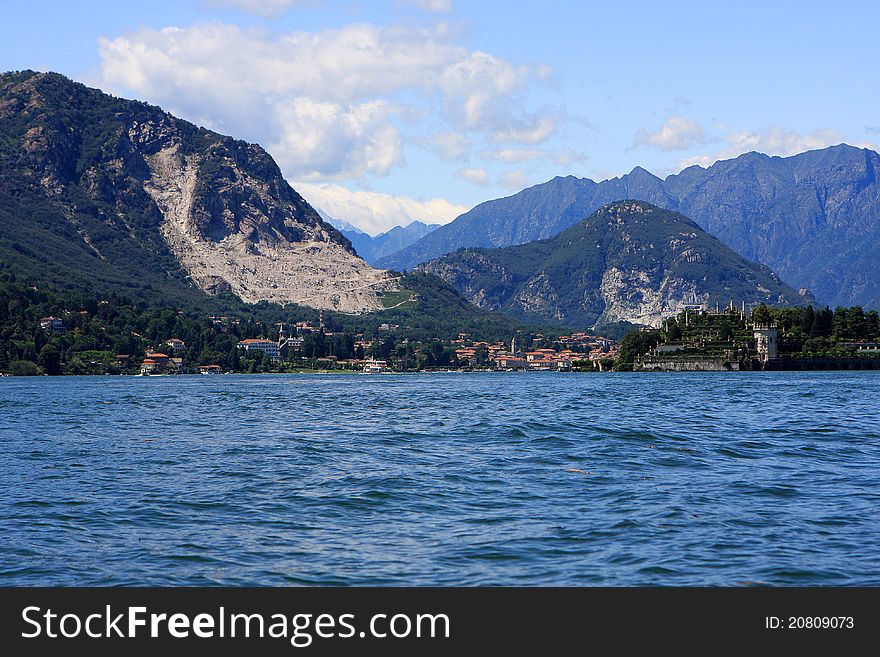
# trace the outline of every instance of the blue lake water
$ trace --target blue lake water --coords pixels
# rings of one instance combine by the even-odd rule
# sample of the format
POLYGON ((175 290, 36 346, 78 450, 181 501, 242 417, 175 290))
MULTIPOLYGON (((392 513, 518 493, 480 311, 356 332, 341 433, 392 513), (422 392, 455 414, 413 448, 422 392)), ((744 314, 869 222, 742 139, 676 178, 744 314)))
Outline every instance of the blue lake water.
POLYGON ((550 373, 29 378, 0 380, 0 585, 741 585, 880 585, 880 375, 875 372, 776 373, 566 374, 550 373))

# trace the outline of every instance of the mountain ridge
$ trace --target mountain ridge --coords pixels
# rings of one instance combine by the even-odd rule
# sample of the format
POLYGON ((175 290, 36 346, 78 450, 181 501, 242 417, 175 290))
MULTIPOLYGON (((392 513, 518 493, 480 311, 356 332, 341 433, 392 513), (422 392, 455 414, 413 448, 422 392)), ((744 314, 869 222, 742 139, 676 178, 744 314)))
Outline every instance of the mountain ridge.
POLYGON ((399 252, 378 261, 376 265, 402 271, 461 247, 505 247, 554 236, 605 204, 624 198, 643 200, 688 216, 744 257, 767 264, 792 285, 810 289, 820 301, 834 305, 880 307, 880 271, 874 265, 880 245, 880 183, 877 179, 880 155, 873 151, 843 144, 787 157, 770 156, 755 152, 720 161, 707 168, 693 166, 662 179, 639 167, 622 176, 600 182, 572 176, 560 176, 507 197, 486 201, 399 252))
POLYGON ((768 267, 745 260, 685 216, 642 201, 629 200, 610 203, 555 237, 514 246, 494 249, 480 248, 460 249, 416 268, 446 280, 475 304, 486 309, 503 312, 523 321, 549 321, 576 328, 623 322, 658 326, 662 319, 695 302, 708 306, 719 300, 756 305, 760 303, 801 305, 813 300, 784 284, 768 267))

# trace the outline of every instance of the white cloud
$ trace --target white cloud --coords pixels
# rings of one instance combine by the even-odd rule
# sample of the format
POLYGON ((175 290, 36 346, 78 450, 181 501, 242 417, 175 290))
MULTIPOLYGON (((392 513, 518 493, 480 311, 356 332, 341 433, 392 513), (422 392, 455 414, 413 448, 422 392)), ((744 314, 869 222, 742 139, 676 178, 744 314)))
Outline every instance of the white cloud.
POLYGON ((494 129, 500 124, 513 124, 509 104, 513 93, 524 87, 528 79, 529 69, 524 66, 514 66, 504 60, 480 51, 473 51, 444 67, 437 80, 437 85, 443 95, 445 107, 451 118, 468 129, 494 129))
POLYGON ((516 163, 533 160, 547 160, 566 167, 577 161, 582 161, 588 158, 584 155, 571 150, 559 151, 553 151, 545 149, 523 148, 508 148, 504 149, 482 151, 481 156, 486 159, 508 163, 516 163))
POLYGON ((374 101, 357 105, 345 105, 314 101, 307 98, 296 98, 277 107, 276 114, 281 123, 282 131, 281 138, 268 146, 270 152, 279 153, 285 169, 295 171, 301 180, 314 180, 362 176, 366 174, 385 175, 393 165, 403 162, 403 153, 400 135, 389 119, 394 109, 383 101, 374 101))
POLYGON ((493 135, 493 139, 497 142, 506 142, 513 141, 528 144, 538 144, 550 138, 555 132, 556 128, 556 118, 549 116, 534 116, 525 122, 521 122, 517 125, 502 130, 496 131, 493 135))
POLYGON ((455 173, 461 178, 476 185, 485 186, 489 184, 489 176, 487 171, 482 168, 462 168, 455 173))
POLYGON ((502 149, 495 151, 487 151, 483 153, 483 156, 489 159, 510 163, 514 163, 531 160, 548 158, 548 152, 541 149, 502 149))
POLYGON ((733 158, 747 152, 754 151, 770 155, 788 156, 809 150, 819 149, 845 142, 845 137, 839 132, 829 129, 818 129, 804 134, 775 125, 755 131, 744 131, 732 133, 724 137, 726 146, 713 154, 696 156, 684 159, 679 164, 680 169, 695 165, 707 167, 720 160, 733 158))
POLYGON ((553 161, 558 164, 567 167, 576 162, 585 162, 589 157, 582 153, 570 150, 553 153, 553 161))
POLYGON ((398 0, 398 4, 411 5, 426 12, 433 12, 448 13, 452 11, 452 0, 398 0))
POLYGON ((509 189, 518 191, 523 189, 532 185, 532 182, 524 172, 520 170, 513 170, 504 173, 499 181, 501 185, 509 189))
POLYGON ((436 133, 431 139, 434 151, 442 159, 454 161, 461 160, 466 158, 471 146, 471 140, 463 135, 456 133, 436 133))
POLYGON ((687 149, 706 142, 706 134, 700 125, 695 121, 679 115, 674 115, 669 117, 662 127, 657 132, 649 133, 642 127, 636 133, 633 144, 635 147, 644 146, 652 146, 664 151, 681 150, 687 149))
POLYGON ((387 231, 397 225, 405 225, 415 220, 431 223, 445 224, 467 211, 469 207, 452 204, 444 199, 434 198, 422 201, 402 196, 392 196, 387 194, 369 191, 353 191, 339 185, 325 184, 298 183, 293 186, 310 204, 330 216, 347 222, 372 235, 387 231))
POLYGON ((518 66, 497 57, 460 45, 446 24, 428 27, 357 24, 315 32, 276 33, 219 23, 204 23, 185 28, 142 29, 116 38, 99 40, 103 85, 120 94, 131 93, 185 118, 203 122, 208 127, 266 145, 290 178, 316 180, 357 179, 367 175, 381 175, 403 160, 404 143, 397 125, 401 116, 430 125, 443 125, 478 136, 491 134, 497 139, 534 144, 547 138, 555 129, 555 119, 529 114, 517 99, 538 73, 538 67, 518 66))
POLYGON ((308 0, 205 0, 205 4, 209 6, 220 7, 228 7, 236 9, 252 14, 265 17, 275 17, 279 16, 286 10, 294 5, 311 4, 308 0))

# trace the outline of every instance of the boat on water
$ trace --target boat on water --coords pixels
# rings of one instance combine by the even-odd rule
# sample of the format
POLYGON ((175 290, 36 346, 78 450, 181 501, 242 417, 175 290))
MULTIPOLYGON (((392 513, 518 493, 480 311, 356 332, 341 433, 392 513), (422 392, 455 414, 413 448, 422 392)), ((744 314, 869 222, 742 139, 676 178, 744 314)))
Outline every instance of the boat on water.
POLYGON ((370 360, 365 363, 363 370, 363 373, 369 374, 373 374, 382 373, 387 371, 387 366, 386 361, 380 360, 370 360))

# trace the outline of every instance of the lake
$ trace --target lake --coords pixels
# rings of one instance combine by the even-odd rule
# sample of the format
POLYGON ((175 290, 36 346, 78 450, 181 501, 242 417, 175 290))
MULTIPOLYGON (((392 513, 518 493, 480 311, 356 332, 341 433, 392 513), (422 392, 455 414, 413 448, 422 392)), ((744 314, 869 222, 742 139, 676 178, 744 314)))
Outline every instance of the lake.
POLYGON ((640 373, 636 374, 488 373, 11 378, 0 379, 0 494, 0 585, 880 585, 880 377, 877 372, 640 373))

